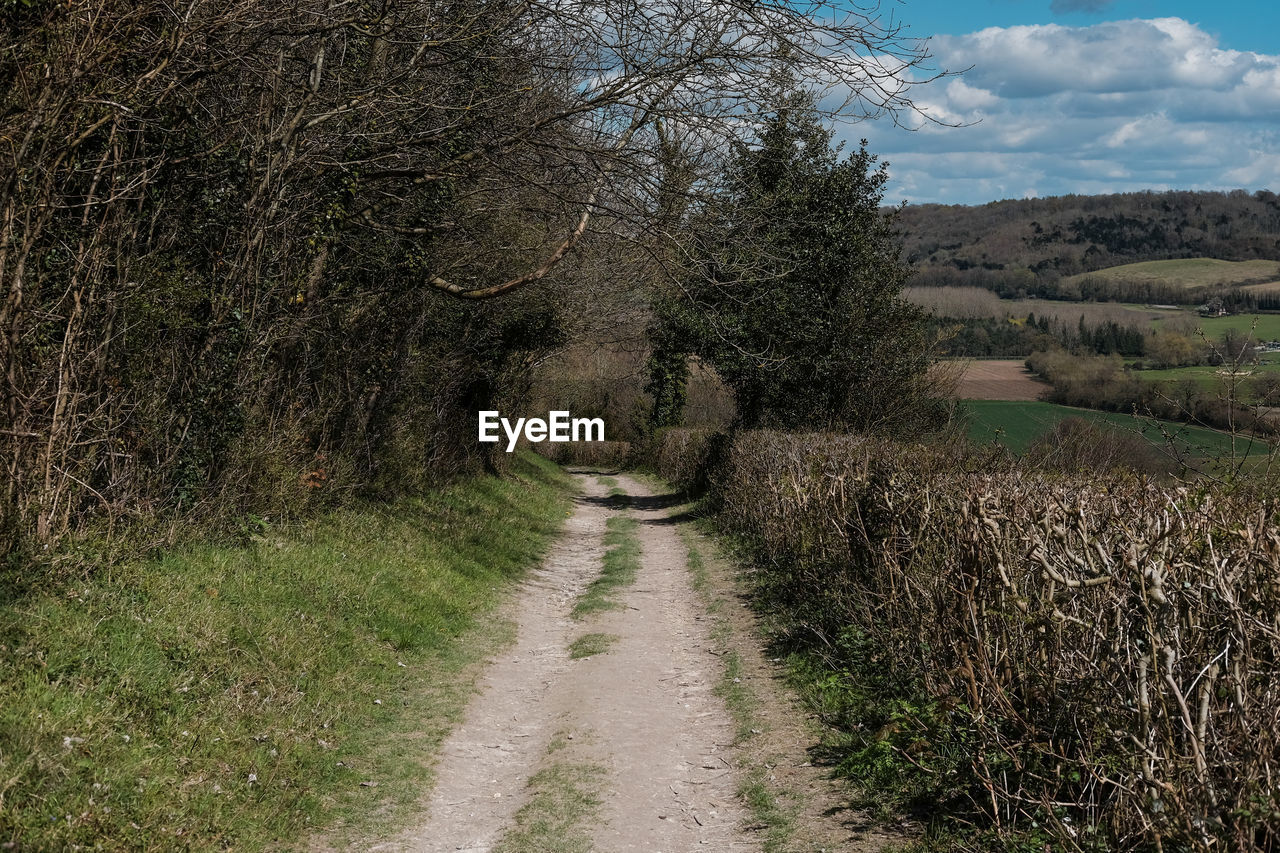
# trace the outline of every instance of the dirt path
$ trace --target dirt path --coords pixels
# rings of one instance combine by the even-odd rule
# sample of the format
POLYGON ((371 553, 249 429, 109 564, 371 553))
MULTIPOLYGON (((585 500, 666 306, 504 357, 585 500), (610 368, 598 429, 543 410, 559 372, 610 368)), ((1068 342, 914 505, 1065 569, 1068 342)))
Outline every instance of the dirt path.
POLYGON ((663 500, 627 477, 619 483, 631 498, 629 509, 614 506, 595 477, 582 477, 583 492, 559 542, 517 600, 518 641, 489 667, 460 727, 445 742, 423 823, 397 838, 367 848, 380 851, 489 851, 513 832, 521 808, 538 796, 535 782, 557 767, 587 767, 593 800, 582 846, 601 851, 668 851, 758 849, 736 796, 738 781, 729 747, 734 735, 723 703, 711 692, 720 664, 708 650, 707 622, 691 589, 684 548, 663 500), (624 512, 636 520, 642 557, 635 581, 616 595, 622 607, 578 620, 569 615, 577 596, 600 574, 607 517, 624 512), (587 632, 617 637, 607 652, 571 661, 567 647, 587 632))

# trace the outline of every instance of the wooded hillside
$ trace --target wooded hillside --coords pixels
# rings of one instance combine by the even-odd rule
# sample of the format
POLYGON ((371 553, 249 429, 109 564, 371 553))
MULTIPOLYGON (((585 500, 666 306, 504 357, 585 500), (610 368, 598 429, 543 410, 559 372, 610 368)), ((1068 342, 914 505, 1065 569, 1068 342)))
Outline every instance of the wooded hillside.
POLYGON ((1280 197, 1271 191, 1225 193, 1177 191, 999 201, 980 206, 915 205, 904 208, 899 221, 908 262, 918 265, 917 282, 934 284, 977 284, 998 281, 1033 287, 1035 283, 1137 261, 1205 257, 1227 260, 1280 259, 1280 197))

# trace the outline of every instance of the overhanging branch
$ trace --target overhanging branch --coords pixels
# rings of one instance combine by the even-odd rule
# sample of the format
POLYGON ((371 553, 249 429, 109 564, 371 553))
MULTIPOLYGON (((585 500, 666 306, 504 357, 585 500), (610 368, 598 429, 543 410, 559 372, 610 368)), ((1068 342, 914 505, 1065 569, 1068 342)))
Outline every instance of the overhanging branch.
MULTIPOLYGON (((612 167, 612 162, 606 163, 594 190, 588 198, 576 225, 565 240, 561 242, 542 264, 530 272, 496 285, 473 289, 466 289, 439 276, 428 279, 427 285, 461 299, 480 300, 497 297, 539 280, 546 276, 568 253, 579 241, 585 232, 599 192, 604 186, 612 167)), ((679 81, 675 80, 636 115, 632 122, 613 147, 611 154, 615 154, 625 147, 644 124, 655 107, 677 87, 679 81)))

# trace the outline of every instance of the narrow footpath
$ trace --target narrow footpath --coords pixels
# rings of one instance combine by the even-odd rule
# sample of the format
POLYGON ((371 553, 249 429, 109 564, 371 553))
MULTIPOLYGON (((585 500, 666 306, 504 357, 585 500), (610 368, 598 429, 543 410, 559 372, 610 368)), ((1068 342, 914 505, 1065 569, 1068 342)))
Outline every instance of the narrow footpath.
POLYGON ((690 545, 698 536, 681 536, 685 520, 671 495, 657 495, 634 478, 578 475, 581 491, 561 536, 538 571, 523 585, 511 607, 518 629, 516 642, 488 664, 461 724, 445 739, 420 822, 397 836, 360 847, 390 853, 453 851, 540 853, 736 851, 768 849, 873 853, 905 838, 899 830, 875 825, 848 805, 837 783, 807 758, 816 736, 804 712, 777 682, 778 663, 764 657, 753 618, 733 592, 731 572, 722 562, 704 557, 708 543, 697 546, 699 569, 691 574, 690 545), (731 716, 716 684, 741 694, 731 716), (615 570, 610 586, 601 599, 598 587, 615 570), (743 793, 754 802, 748 812, 743 793))
POLYGON ((574 513, 542 567, 521 591, 517 605, 518 635, 515 644, 489 666, 462 723, 445 742, 424 822, 399 838, 369 848, 381 851, 483 851, 520 845, 503 840, 516 824, 518 812, 538 794, 533 781, 548 767, 588 768, 585 783, 595 804, 585 820, 590 849, 605 851, 668 851, 754 849, 759 845, 747 834, 730 749, 734 734, 722 702, 712 692, 720 664, 709 648, 706 620, 690 587, 685 548, 662 500, 630 478, 619 478, 629 501, 612 500, 595 477, 583 477, 574 513), (619 607, 577 619, 571 615, 575 602, 601 571, 607 518, 622 513, 636 519, 642 557, 634 582, 616 592, 619 607), (604 653, 571 660, 569 646, 588 632, 617 639, 604 653))

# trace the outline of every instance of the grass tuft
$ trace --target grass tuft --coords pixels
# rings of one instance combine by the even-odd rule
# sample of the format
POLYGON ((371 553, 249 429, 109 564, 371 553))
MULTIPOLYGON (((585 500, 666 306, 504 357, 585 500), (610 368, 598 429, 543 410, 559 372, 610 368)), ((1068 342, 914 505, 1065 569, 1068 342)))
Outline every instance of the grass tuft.
POLYGON ((608 518, 604 543, 608 549, 604 555, 602 572, 579 597, 571 612, 573 618, 580 619, 593 613, 619 608, 622 604, 613 597, 618 590, 634 582, 639 566, 641 550, 640 543, 635 533, 637 525, 635 519, 623 516, 616 516, 608 518))
POLYGON ((568 651, 570 659, 580 659, 606 653, 620 638, 616 635, 601 633, 589 633, 580 637, 570 644, 568 651))
MULTIPOLYGON (((601 802, 596 792, 605 774, 604 768, 583 762, 558 761, 539 771, 528 782, 530 800, 516 813, 514 826, 507 831, 494 849, 495 853, 542 853, 553 850, 559 853, 588 853, 591 849, 590 826, 601 802)), ((563 750, 568 742, 561 733, 548 746, 548 755, 563 750)))

